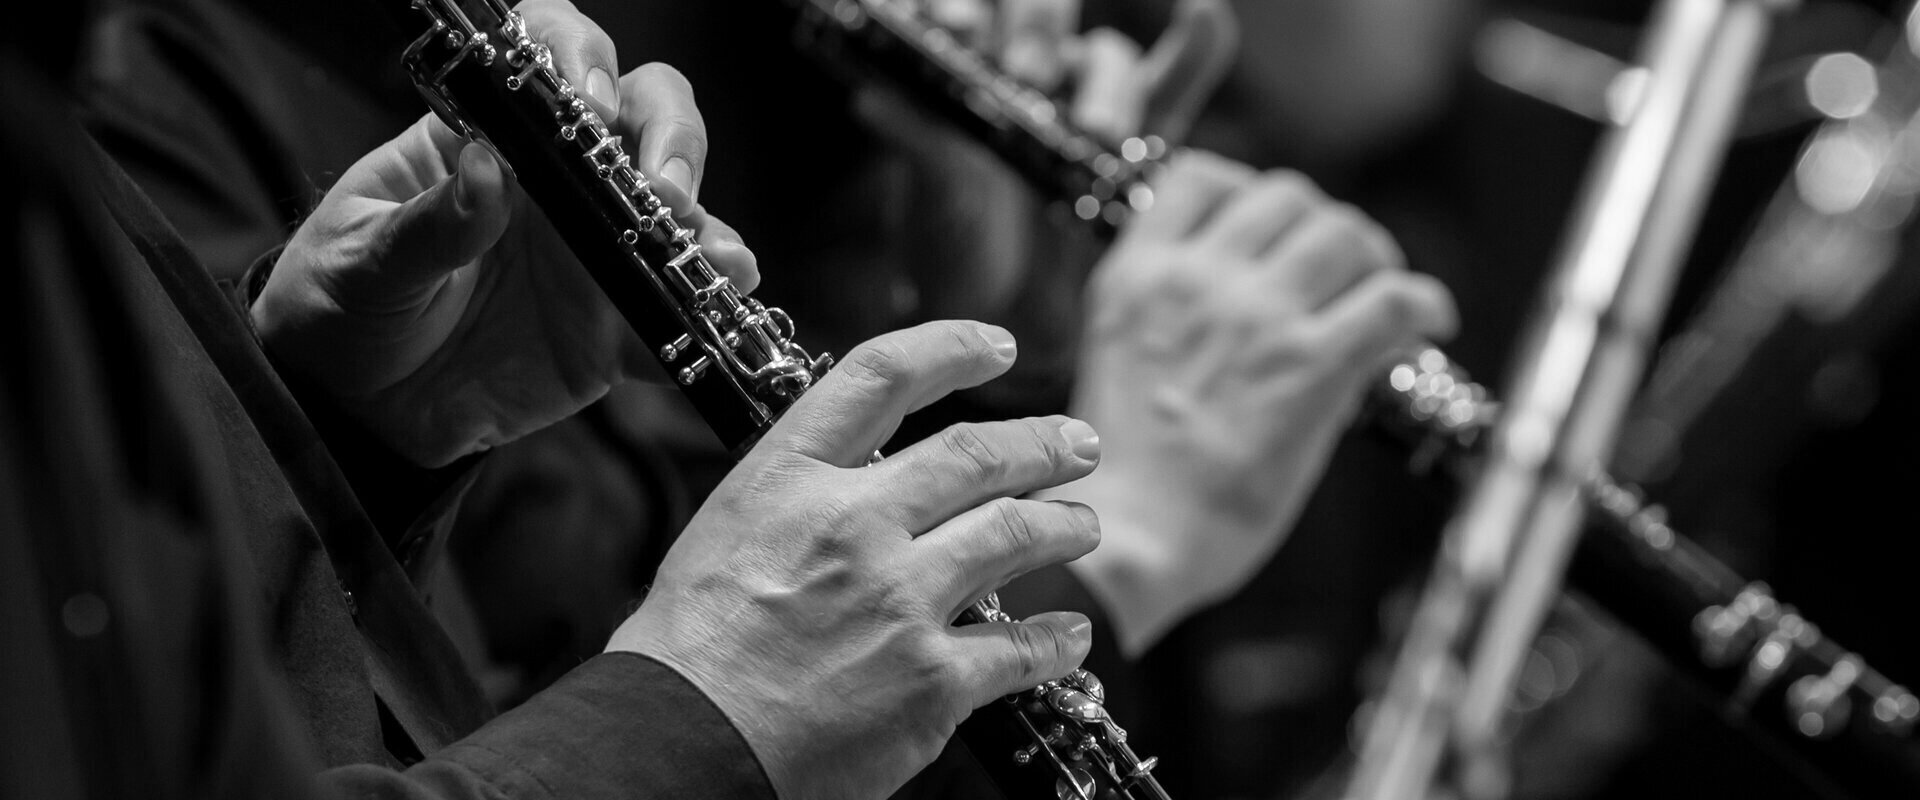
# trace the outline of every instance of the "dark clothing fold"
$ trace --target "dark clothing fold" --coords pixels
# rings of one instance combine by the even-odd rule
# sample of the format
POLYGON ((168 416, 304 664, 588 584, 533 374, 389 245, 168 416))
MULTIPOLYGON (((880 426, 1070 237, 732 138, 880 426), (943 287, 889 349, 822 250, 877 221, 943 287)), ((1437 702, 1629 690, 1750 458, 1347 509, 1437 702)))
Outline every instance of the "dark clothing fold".
POLYGON ((440 471, 414 471, 280 380, 233 297, 210 277, 139 188, 66 117, 54 83, 9 54, 0 81, 0 107, 37 110, 0 119, 0 166, 9 185, 0 230, 5 286, 0 296, 0 547, 0 692, 10 707, 0 718, 0 797, 282 797, 302 795, 411 798, 772 797, 766 777, 745 741, 707 697, 663 664, 632 654, 598 655, 512 712, 495 718, 393 545, 440 541, 476 468, 468 461, 440 471), (368 508, 389 519, 384 537, 368 508))

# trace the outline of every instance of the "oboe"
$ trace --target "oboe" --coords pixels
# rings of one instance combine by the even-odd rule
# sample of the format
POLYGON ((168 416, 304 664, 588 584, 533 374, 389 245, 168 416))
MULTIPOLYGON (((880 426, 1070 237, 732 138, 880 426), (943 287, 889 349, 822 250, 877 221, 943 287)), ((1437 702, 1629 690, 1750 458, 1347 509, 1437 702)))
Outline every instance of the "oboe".
POLYGON ((926 19, 915 0, 781 0, 796 8, 801 20, 795 32, 803 49, 829 57, 833 65, 850 67, 862 77, 875 77, 903 85, 911 95, 987 145, 1049 197, 1067 198, 1075 215, 1109 236, 1134 213, 1151 207, 1154 193, 1147 179, 1169 153, 1168 143, 1155 135, 1136 137, 1111 145, 1072 124, 1052 98, 1005 74, 986 57, 962 44, 950 32, 926 19))
MULTIPOLYGON (((456 133, 492 147, 551 221, 589 273, 727 447, 738 457, 834 364, 830 355, 812 356, 794 341, 795 327, 788 315, 744 295, 706 261, 694 230, 680 224, 632 163, 621 141, 553 65, 550 48, 538 42, 503 0, 386 0, 385 4, 405 29, 421 31, 404 52, 404 65, 432 111, 456 133)), ((1166 800, 1151 772, 1156 761, 1137 757, 1104 706, 1104 688, 1089 671, 1078 671, 1004 699, 976 715, 967 727, 989 742, 995 756, 1008 749, 1027 770, 994 772, 1012 798, 1166 800)), ((961 622, 1007 621, 991 594, 964 612, 961 622)))
MULTIPOLYGON (((1641 492, 1598 473, 1583 486, 1588 523, 1571 565, 1570 580, 1661 650, 1672 664, 1728 700, 1732 712, 1756 722, 1842 784, 1920 786, 1920 755, 1912 741, 1920 697, 1870 667, 1787 606, 1773 599, 1765 584, 1746 581, 1667 524, 1664 509, 1646 502, 1641 492)), ((1070 204, 1076 216, 1107 236, 1154 201, 1149 180, 1169 151, 1168 144, 1150 135, 1109 144, 1075 128, 1052 98, 1010 77, 921 14, 913 0, 784 0, 798 12, 798 44, 839 68, 896 85, 996 152, 1042 192, 1070 204)), ((1365 420, 1412 447, 1415 469, 1439 468, 1458 478, 1473 468, 1501 409, 1495 397, 1436 346, 1410 349, 1370 392, 1365 420)))

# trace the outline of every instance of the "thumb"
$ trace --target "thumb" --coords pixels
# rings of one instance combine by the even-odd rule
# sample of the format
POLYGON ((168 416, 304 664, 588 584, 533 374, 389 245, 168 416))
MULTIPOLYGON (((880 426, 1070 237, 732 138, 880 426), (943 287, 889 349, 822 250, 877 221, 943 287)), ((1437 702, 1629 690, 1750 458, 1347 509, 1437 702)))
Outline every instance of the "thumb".
POLYGON ((1226 0, 1182 0, 1175 9, 1173 21, 1145 57, 1138 77, 1149 93, 1144 131, 1175 143, 1184 139, 1198 114, 1234 64, 1239 46, 1239 25, 1226 0))
POLYGON ((469 142, 459 150, 454 174, 389 211, 384 233, 385 251, 376 255, 380 277, 389 282, 387 290, 427 287, 454 269, 476 260, 499 240, 509 221, 509 188, 503 168, 485 145, 469 142))

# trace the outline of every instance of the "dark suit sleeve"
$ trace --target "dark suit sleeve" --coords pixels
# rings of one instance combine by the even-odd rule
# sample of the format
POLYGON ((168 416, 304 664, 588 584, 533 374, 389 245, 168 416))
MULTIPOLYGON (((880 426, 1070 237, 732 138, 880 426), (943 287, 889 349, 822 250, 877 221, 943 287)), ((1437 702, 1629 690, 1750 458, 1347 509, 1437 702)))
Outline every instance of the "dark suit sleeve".
POLYGON ((689 682, 659 662, 635 654, 617 653, 593 657, 554 685, 473 734, 401 773, 370 766, 344 767, 321 775, 324 793, 341 797, 419 800, 430 798, 774 798, 771 786, 744 739, 717 708, 689 682))

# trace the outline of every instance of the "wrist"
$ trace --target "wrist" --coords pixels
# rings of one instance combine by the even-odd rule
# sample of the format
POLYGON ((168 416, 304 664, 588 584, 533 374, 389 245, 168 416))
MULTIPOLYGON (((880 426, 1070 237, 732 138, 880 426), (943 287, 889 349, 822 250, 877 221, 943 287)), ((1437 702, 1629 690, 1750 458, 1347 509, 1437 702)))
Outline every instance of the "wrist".
POLYGON ((330 302, 305 293, 320 291, 296 282, 286 286, 273 279, 270 267, 249 273, 244 284, 252 300, 246 311, 260 345, 277 373, 317 424, 322 416, 333 429, 351 432, 357 446, 370 446, 385 453, 391 461, 424 470, 441 470, 490 449, 471 419, 477 414, 470 403, 461 402, 457 388, 443 387, 402 393, 396 386, 362 392, 351 388, 361 382, 362 361, 349 355, 363 343, 344 341, 336 325, 327 324, 330 302))
POLYGON ((809 762, 796 733, 804 737, 814 726, 804 713, 794 713, 791 703, 781 702, 778 685, 768 685, 763 676, 781 674, 780 670, 716 669, 711 665, 721 660, 705 648, 728 637, 720 631, 692 632, 677 630, 642 610, 626 619, 610 639, 605 653, 631 653, 663 664, 701 692, 717 708, 747 744, 779 796, 788 797, 800 782, 794 779, 796 766, 809 762))

